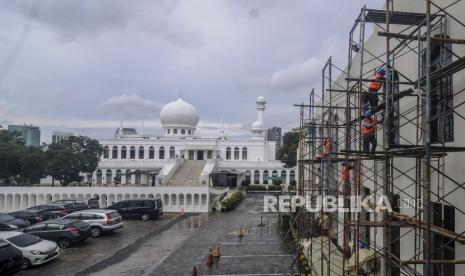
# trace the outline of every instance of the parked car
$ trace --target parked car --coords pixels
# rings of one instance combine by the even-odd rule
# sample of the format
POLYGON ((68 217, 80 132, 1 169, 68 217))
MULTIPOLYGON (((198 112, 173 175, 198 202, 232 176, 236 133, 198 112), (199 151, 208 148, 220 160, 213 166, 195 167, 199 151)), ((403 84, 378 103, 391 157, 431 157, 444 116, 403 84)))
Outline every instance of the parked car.
POLYGON ((34 210, 47 211, 53 214, 55 218, 58 218, 64 216, 73 212, 77 211, 77 210, 73 205, 69 204, 47 203, 49 204, 43 204, 34 206, 26 209, 27 210, 34 210))
POLYGON ((4 213, 0 213, 0 231, 6 231, 4 230, 10 231, 14 230, 21 229, 30 225, 28 221, 18 218, 16 218, 8 214, 4 213))
POLYGON ((59 249, 56 243, 52 241, 44 240, 36 236, 26 233, 15 231, 5 231, 0 233, 0 238, 10 243, 16 248, 22 252, 23 258, 23 269, 27 268, 31 266, 40 265, 52 260, 59 256, 59 249))
POLYGON ((139 218, 143 220, 156 219, 163 215, 163 205, 161 199, 134 199, 130 200, 124 200, 116 203, 106 208, 108 209, 112 209, 117 211, 124 218, 139 218))
POLYGON ((75 209, 80 210, 92 209, 96 209, 100 208, 99 199, 97 198, 93 198, 89 199, 66 199, 54 201, 51 203, 58 204, 66 204, 74 206, 75 209))
POLYGON ((28 221, 30 225, 50 219, 54 218, 56 216, 52 212, 38 209, 29 209, 10 213, 8 214, 16 218, 21 219, 28 221))
POLYGON ((75 219, 56 219, 38 223, 28 227, 23 230, 25 232, 47 240, 54 241, 57 243, 60 248, 67 248, 74 244, 81 242, 85 240, 90 237, 90 225, 83 221, 75 219))
POLYGON ((70 214, 61 219, 79 219, 88 223, 89 223, 91 230, 91 236, 95 238, 103 234, 101 233, 112 231, 123 227, 124 225, 121 215, 115 210, 101 209, 87 209, 89 210, 80 211, 70 214))
POLYGON ((21 270, 24 264, 23 257, 21 251, 16 248, 12 245, 6 241, 0 239, 0 275, 11 275, 21 270))

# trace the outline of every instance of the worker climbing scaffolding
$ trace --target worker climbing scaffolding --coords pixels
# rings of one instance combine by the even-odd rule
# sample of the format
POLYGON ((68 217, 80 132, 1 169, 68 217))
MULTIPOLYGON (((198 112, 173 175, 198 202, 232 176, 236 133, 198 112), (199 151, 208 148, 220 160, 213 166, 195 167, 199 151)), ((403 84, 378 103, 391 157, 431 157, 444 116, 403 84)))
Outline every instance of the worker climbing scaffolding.
POLYGON ((375 109, 378 105, 378 91, 382 88, 385 77, 386 72, 384 68, 383 69, 382 67, 377 69, 373 77, 372 76, 372 80, 369 84, 369 88, 368 93, 364 94, 362 101, 363 101, 363 105, 364 111, 369 111, 374 112, 375 109))
POLYGON ((365 154, 369 154, 373 155, 375 152, 377 146, 376 131, 377 122, 376 118, 373 113, 374 112, 368 111, 366 111, 363 116, 362 125, 363 147, 363 151, 365 154), (370 150, 370 146, 371 144, 371 148, 370 150))
POLYGON ((341 175, 341 179, 345 185, 350 185, 350 180, 351 176, 350 171, 351 170, 354 168, 352 164, 350 164, 345 160, 340 161, 341 167, 340 171, 341 175))

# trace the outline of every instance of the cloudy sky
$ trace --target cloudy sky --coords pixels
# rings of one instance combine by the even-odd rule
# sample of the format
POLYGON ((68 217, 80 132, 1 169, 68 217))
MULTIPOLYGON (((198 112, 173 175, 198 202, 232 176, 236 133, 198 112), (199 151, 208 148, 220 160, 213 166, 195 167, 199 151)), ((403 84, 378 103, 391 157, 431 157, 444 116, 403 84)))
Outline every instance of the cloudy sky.
POLYGON ((199 133, 215 135, 221 117, 230 124, 232 135, 245 135, 251 124, 256 118, 254 99, 260 95, 266 96, 268 103, 265 118, 267 126, 294 127, 298 122, 298 111, 291 105, 304 101, 312 87, 319 89, 322 65, 331 55, 342 68, 346 59, 348 32, 364 3, 371 8, 380 8, 383 0, 205 0, 198 1, 185 0, 133 0, 0 0, 0 124, 23 123, 39 125, 42 130, 42 141, 50 141, 51 131, 70 131, 99 138, 110 137, 122 119, 125 126, 141 128, 143 121, 146 133, 159 133, 159 113, 162 106, 178 97, 181 89, 183 98, 194 105, 200 113, 199 133))

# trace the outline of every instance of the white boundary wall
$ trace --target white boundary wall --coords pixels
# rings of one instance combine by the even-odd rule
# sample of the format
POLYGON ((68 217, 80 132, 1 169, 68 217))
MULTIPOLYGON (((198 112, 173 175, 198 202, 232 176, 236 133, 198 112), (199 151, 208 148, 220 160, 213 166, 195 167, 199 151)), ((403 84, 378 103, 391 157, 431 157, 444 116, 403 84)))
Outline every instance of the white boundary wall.
POLYGON ((209 212, 209 187, 101 187, 16 187, 8 186, 6 187, 0 187, 0 211, 4 212, 24 209, 36 205, 62 199, 86 199, 98 196, 100 200, 100 205, 102 208, 124 199, 155 198, 163 200, 164 212, 180 212, 182 208, 187 212, 209 212))

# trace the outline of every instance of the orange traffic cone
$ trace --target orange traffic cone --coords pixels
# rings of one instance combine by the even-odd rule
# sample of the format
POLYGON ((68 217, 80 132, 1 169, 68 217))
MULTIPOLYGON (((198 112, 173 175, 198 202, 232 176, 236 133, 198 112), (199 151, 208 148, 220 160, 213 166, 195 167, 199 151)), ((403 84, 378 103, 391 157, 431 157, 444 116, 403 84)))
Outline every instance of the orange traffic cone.
POLYGON ((213 256, 217 258, 221 257, 220 249, 219 245, 219 241, 218 243, 217 241, 215 249, 213 256))
POLYGON ((209 254, 207 260, 207 266, 212 266, 214 263, 214 259, 212 254, 212 250, 210 249, 209 249, 209 254))
POLYGON ((184 216, 184 209, 182 207, 180 214, 180 216, 184 216))
POLYGON ((239 229, 238 237, 241 238, 245 237, 244 236, 242 224, 239 229))
POLYGON ((193 266, 192 272, 192 276, 197 276, 197 271, 196 266, 193 266))

